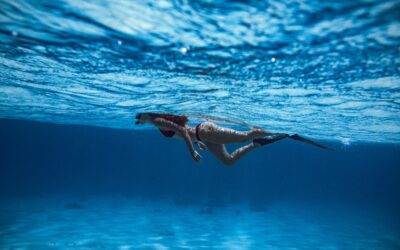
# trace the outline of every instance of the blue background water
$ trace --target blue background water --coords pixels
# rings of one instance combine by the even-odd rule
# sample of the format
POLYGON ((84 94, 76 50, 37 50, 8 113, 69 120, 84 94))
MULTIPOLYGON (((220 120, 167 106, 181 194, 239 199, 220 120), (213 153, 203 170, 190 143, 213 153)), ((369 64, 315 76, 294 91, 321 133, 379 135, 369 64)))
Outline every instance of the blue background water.
POLYGON ((396 145, 370 145, 366 144, 344 148, 334 144, 336 152, 326 151, 293 141, 283 141, 250 153, 233 167, 226 167, 209 153, 202 153, 204 157, 202 165, 196 165, 191 158, 184 143, 162 138, 158 132, 148 131, 144 132, 124 130, 114 130, 81 126, 60 126, 38 123, 4 120, 0 123, 2 172, 0 183, 3 195, 44 194, 63 192, 91 193, 113 193, 137 196, 151 196, 187 200, 194 203, 213 198, 227 202, 238 200, 265 201, 280 199, 299 199, 323 201, 372 202, 378 205, 400 205, 400 172, 398 168, 400 147, 396 145))
POLYGON ((202 163, 198 165, 193 162, 183 142, 162 137, 158 131, 120 130, 85 126, 58 125, 14 120, 0 120, 0 245, 13 248, 32 249, 274 249, 398 249, 400 245, 400 173, 399 169, 400 155, 399 145, 389 144, 360 144, 350 146, 329 142, 337 151, 325 151, 290 140, 278 142, 252 152, 233 167, 225 167, 208 152, 204 153, 202 163))
POLYGON ((27 249, 163 249, 167 248, 268 249, 400 249, 400 170, 400 1, 213 1, 74 1, 4 0, 0 5, 0 247, 27 249), (190 125, 200 121, 199 114, 246 122, 273 131, 301 134, 332 146, 336 151, 329 152, 293 141, 287 140, 251 152, 233 168, 226 168, 206 151, 200 165, 194 164, 183 142, 168 140, 148 126, 134 126, 133 118, 136 113, 146 111, 191 114, 190 125))

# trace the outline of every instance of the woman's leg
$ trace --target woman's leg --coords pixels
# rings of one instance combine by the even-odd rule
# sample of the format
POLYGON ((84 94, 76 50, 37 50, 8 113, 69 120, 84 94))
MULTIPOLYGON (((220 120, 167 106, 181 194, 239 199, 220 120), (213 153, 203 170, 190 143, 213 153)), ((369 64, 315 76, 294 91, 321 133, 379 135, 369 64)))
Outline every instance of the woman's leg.
POLYGON ((218 144, 243 143, 242 142, 250 141, 256 138, 261 138, 270 135, 274 134, 261 129, 256 128, 248 131, 238 131, 228 128, 222 127, 210 122, 206 122, 201 124, 199 131, 199 136, 203 141, 218 144))
POLYGON ((251 143, 235 150, 235 151, 230 154, 227 151, 225 145, 221 144, 218 144, 207 142, 205 143, 208 149, 220 160, 225 164, 228 165, 232 165, 243 156, 252 150, 258 147, 260 146, 254 143, 251 143))

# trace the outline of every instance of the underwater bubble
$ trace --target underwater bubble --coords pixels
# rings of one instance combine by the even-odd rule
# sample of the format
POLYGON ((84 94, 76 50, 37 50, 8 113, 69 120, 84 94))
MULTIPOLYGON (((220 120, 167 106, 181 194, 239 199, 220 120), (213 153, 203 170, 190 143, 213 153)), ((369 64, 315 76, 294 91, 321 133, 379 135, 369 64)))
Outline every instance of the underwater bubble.
POLYGON ((349 146, 351 144, 350 140, 351 142, 350 138, 340 138, 341 143, 346 146, 349 146))
POLYGON ((182 54, 186 54, 188 50, 187 48, 183 47, 181 49, 180 47, 180 51, 182 54))

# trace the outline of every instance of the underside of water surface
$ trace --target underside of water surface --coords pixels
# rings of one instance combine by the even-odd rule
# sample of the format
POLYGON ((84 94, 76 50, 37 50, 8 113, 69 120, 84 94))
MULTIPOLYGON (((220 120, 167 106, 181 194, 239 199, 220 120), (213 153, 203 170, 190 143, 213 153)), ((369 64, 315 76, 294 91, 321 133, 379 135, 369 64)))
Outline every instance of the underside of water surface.
MULTIPOLYGON (((101 0, 0 0, 0 249, 266 249, 400 249, 400 0, 315 1, 311 0, 268 1, 236 0, 159 0, 155 1, 101 0), (201 164, 195 164, 182 141, 164 138, 154 127, 134 125, 134 116, 141 112, 158 112, 189 115, 189 126, 210 119, 217 124, 243 130, 253 126, 276 132, 295 133, 333 148, 325 151, 297 141, 286 139, 254 150, 233 166, 227 168, 210 151, 201 152, 201 164)), ((229 153, 242 145, 227 145, 229 153)))
POLYGON ((361 141, 395 143, 400 142, 400 117, 399 113, 400 83, 400 0, 318 1, 167 1, 85 1, 69 0, 52 2, 36 0, 2 0, 0 4, 0 117, 25 119, 70 124, 82 124, 120 128, 133 128, 132 117, 136 112, 153 111, 186 114, 201 114, 241 121, 270 130, 302 134, 320 139, 339 140, 348 143, 361 141))

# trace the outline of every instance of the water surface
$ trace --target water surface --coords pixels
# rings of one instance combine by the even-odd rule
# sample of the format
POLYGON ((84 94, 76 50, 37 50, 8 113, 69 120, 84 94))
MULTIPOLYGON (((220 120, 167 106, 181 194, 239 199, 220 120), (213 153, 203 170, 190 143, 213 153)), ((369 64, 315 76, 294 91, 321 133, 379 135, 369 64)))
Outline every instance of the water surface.
POLYGON ((68 0, 55 2, 26 0, 0 2, 0 117, 38 120, 58 123, 83 124, 121 128, 132 128, 132 117, 135 112, 156 111, 189 114, 198 113, 242 121, 271 130, 301 133, 315 138, 339 140, 348 143, 359 141, 399 143, 400 139, 400 54, 400 0, 334 1, 261 1, 82 1, 68 0))

